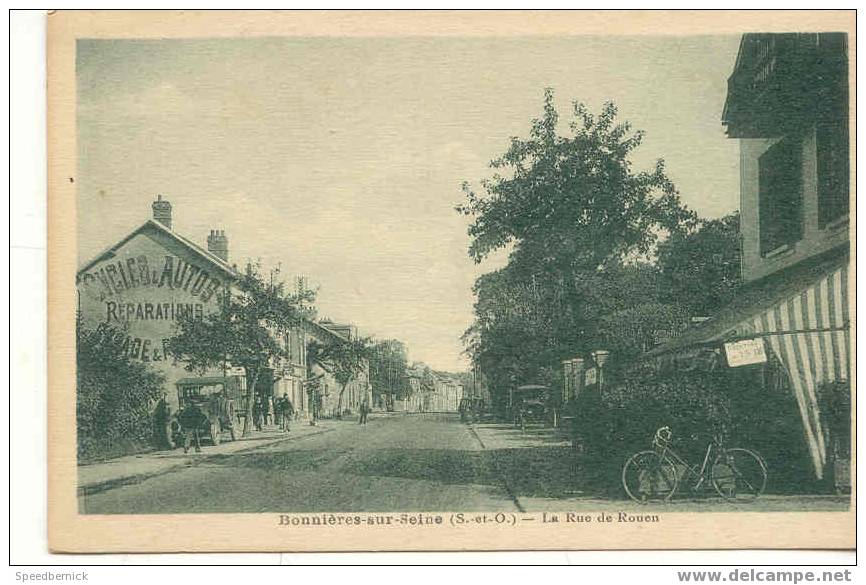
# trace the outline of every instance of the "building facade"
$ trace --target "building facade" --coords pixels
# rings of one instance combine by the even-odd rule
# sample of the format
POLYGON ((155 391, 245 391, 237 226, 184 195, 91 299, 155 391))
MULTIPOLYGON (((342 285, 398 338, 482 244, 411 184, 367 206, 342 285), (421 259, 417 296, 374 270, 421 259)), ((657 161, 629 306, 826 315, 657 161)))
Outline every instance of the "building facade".
MULTIPOLYGON (((78 309, 83 323, 90 328, 108 326, 125 332, 124 348, 131 359, 147 363, 165 376, 168 399, 176 409, 178 400, 174 385, 180 379, 191 375, 165 352, 165 343, 174 335, 177 320, 186 315, 199 317, 218 310, 218 294, 231 288, 236 276, 235 269, 227 263, 227 238, 224 234, 208 243, 218 243, 218 251, 204 249, 171 230, 171 204, 160 197, 153 204, 153 217, 134 230, 127 236, 82 266, 77 274, 78 309)), ((225 376, 224 369, 205 373, 212 376, 225 376)))
MULTIPOLYGON (((370 384, 369 363, 364 361, 362 370, 342 389, 333 372, 319 364, 308 363, 309 373, 309 381, 306 386, 306 410, 310 411, 309 402, 316 399, 319 404, 318 417, 331 418, 358 412, 362 402, 366 401, 368 405, 372 405, 372 388, 370 384)), ((333 323, 327 319, 319 322, 309 321, 304 323, 302 333, 306 345, 313 341, 325 345, 350 341, 358 335, 354 325, 333 323)))
MULTIPOLYGON (((850 198, 848 86, 849 74, 847 35, 840 33, 745 34, 742 38, 734 71, 731 75, 722 119, 729 137, 740 140, 740 179, 741 249, 743 283, 730 306, 647 355, 679 368, 711 368, 722 377, 725 367, 734 386, 751 394, 760 393, 779 405, 792 403, 792 419, 784 427, 798 431, 804 467, 809 466, 817 480, 833 479, 839 489, 850 485, 850 377, 852 365, 849 303, 853 268, 850 264, 848 211, 850 198), (737 361, 737 342, 745 342, 756 357, 743 365, 737 361)), ((767 437, 766 447, 785 451, 773 437, 767 437)))
MULTIPOLYGON (((125 237, 82 266, 77 273, 78 308, 83 324, 89 328, 107 327, 124 332, 124 350, 130 358, 148 364, 165 376, 164 392, 173 411, 180 405, 177 382, 195 377, 215 378, 233 376, 246 380, 246 371, 227 362, 222 367, 203 372, 192 373, 166 353, 166 342, 176 334, 177 320, 188 315, 199 318, 217 311, 220 293, 236 293, 237 269, 229 263, 229 239, 223 230, 210 230, 205 249, 172 229, 172 205, 160 196, 152 205, 152 217, 125 237)), ((278 365, 264 370, 257 384, 257 391, 267 396, 289 396, 300 419, 312 415, 311 401, 320 403, 319 416, 333 416, 337 414, 339 386, 332 374, 317 364, 309 364, 307 346, 314 340, 324 344, 345 342, 347 338, 342 333, 356 334, 352 326, 333 324, 329 327, 308 319, 282 337, 286 357, 278 365)), ((368 373, 366 369, 348 384, 343 397, 343 408, 355 412, 368 392, 368 373)))
POLYGON ((849 137, 847 36, 841 33, 792 34, 748 34, 743 36, 735 69, 728 81, 729 88, 723 116, 728 135, 740 140, 740 200, 743 280, 750 281, 765 277, 848 243, 849 175, 849 137))

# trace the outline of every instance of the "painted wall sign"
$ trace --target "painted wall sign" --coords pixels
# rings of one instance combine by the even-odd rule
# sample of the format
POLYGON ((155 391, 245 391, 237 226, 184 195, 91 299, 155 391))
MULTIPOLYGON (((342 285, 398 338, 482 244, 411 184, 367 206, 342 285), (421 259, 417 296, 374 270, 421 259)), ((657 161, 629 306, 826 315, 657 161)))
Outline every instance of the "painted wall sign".
POLYGON ((80 275, 80 281, 90 294, 94 294, 101 300, 114 297, 125 292, 145 288, 183 291, 200 298, 202 302, 207 302, 223 284, 209 272, 172 255, 165 255, 158 257, 149 257, 145 255, 138 255, 118 261, 115 260, 95 267, 90 271, 80 275))
MULTIPOLYGON (((218 309, 219 292, 226 286, 226 275, 192 249, 182 247, 165 235, 146 232, 135 235, 112 251, 111 255, 97 262, 78 275, 79 308, 84 321, 90 328, 101 328, 115 332, 116 342, 130 359, 146 362, 164 374, 166 382, 165 386, 172 401, 176 398, 175 381, 191 374, 166 351, 167 342, 176 334, 178 321, 188 317, 200 319, 218 309)), ((214 370, 207 375, 223 375, 222 370, 214 370)))

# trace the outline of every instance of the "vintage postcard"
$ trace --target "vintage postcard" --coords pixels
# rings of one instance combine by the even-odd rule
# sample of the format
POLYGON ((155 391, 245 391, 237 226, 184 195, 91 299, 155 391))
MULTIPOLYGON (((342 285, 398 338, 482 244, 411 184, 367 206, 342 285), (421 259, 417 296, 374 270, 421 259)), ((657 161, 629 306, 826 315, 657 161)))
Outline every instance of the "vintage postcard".
POLYGON ((49 15, 49 539, 53 551, 71 552, 800 548, 849 549, 855 546, 854 354, 854 12, 435 12, 60 11, 49 15))

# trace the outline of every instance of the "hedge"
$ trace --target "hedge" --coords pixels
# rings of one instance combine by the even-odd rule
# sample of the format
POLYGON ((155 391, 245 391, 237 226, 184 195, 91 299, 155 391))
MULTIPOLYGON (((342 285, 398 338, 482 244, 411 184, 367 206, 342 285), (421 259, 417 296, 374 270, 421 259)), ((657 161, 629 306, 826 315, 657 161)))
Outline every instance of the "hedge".
POLYGON ((151 448, 154 434, 151 414, 155 403, 162 395, 164 376, 146 364, 130 360, 124 349, 125 332, 102 325, 95 329, 87 328, 79 319, 77 335, 77 448, 79 460, 83 461, 127 454, 151 448))

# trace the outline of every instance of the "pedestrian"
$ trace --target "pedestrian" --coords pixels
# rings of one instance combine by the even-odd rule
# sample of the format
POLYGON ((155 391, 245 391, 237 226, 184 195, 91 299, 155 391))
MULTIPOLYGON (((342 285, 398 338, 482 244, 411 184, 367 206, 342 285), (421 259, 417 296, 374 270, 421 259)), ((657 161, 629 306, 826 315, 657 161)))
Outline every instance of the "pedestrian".
POLYGON ((272 396, 266 396, 264 400, 264 411, 265 425, 272 426, 270 425, 275 425, 275 407, 274 400, 272 396))
POLYGON ((279 410, 281 418, 281 429, 286 432, 290 432, 290 424, 295 413, 293 405, 285 392, 279 402, 279 410))
POLYGON ((278 429, 283 429, 284 424, 283 421, 283 399, 286 395, 284 392, 283 397, 275 397, 273 402, 274 414, 274 422, 278 429))
POLYGON ((368 415, 370 408, 366 398, 360 403, 360 417, 359 424, 367 425, 367 421, 368 415))
POLYGON ((184 440, 184 453, 188 453, 191 442, 194 442, 195 448, 195 452, 200 453, 201 449, 200 433, 202 428, 208 420, 197 403, 192 402, 181 411, 178 418, 182 429, 184 440))
POLYGON ((255 430, 261 431, 263 426, 263 417, 264 415, 263 410, 264 406, 261 395, 256 395, 253 405, 253 418, 254 426, 255 430))
POLYGON ((214 403, 211 412, 217 413, 219 420, 221 430, 228 430, 232 438, 234 441, 236 432, 234 424, 234 404, 226 396, 224 391, 220 391, 214 394, 214 403))
POLYGON ((157 446, 168 449, 174 449, 175 445, 172 434, 171 427, 171 407, 167 399, 167 393, 163 393, 161 399, 157 404, 154 414, 154 430, 157 446))
POLYGON ((321 413, 323 405, 321 391, 316 386, 310 390, 310 426, 316 426, 321 413))

